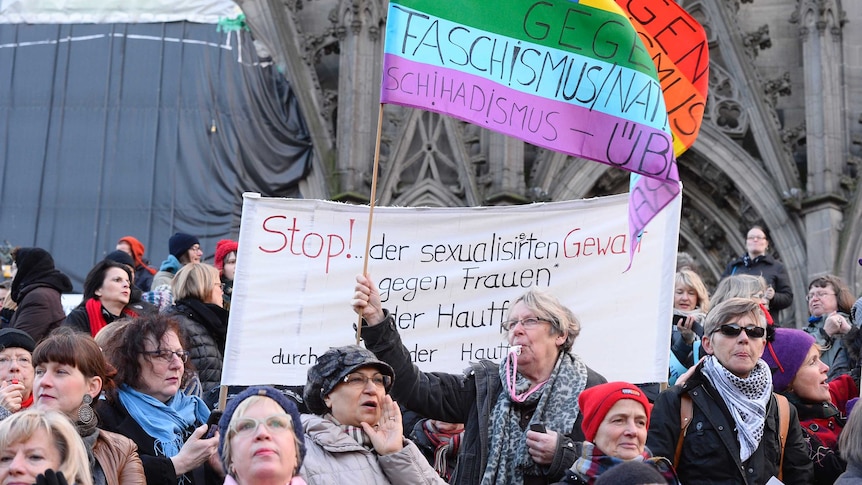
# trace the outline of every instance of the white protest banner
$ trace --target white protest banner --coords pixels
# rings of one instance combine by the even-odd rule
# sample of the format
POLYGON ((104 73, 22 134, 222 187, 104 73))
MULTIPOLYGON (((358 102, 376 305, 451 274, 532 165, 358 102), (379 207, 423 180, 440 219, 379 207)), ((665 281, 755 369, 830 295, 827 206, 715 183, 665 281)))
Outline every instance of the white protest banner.
MULTIPOLYGON (((498 361, 508 349, 501 325, 511 302, 531 287, 547 288, 578 316, 583 328, 572 350, 608 379, 658 383, 667 379, 673 284, 680 212, 678 200, 649 224, 629 272, 623 272, 628 263, 627 195, 594 199, 518 206, 467 208, 375 208, 369 273, 379 287, 384 307, 396 314, 396 323, 413 359, 422 370, 461 373, 470 361, 486 358, 498 361)), ((362 273, 368 207, 323 201, 263 198, 256 194, 245 194, 222 385, 282 384, 303 385, 307 370, 328 347, 354 344, 356 316, 350 305, 356 273, 362 273)))

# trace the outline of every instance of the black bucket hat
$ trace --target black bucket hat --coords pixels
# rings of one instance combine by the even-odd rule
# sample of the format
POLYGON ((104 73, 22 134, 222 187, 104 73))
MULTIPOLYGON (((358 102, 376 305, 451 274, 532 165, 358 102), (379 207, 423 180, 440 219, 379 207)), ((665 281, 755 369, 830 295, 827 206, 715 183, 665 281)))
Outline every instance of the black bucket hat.
POLYGON ((384 375, 388 375, 394 381, 394 372, 391 366, 381 361, 370 351, 357 345, 341 347, 332 348, 318 358, 317 363, 308 370, 308 376, 303 395, 305 403, 309 410, 315 414, 322 415, 329 411, 324 401, 324 397, 328 395, 347 375, 362 367, 375 367, 384 375))

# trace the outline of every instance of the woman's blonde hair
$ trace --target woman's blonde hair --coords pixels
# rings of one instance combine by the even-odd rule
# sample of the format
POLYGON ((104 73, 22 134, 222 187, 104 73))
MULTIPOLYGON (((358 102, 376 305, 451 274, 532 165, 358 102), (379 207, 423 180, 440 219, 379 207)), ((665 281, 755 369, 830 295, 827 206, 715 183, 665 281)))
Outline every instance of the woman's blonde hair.
POLYGON ((698 300, 696 306, 704 313, 708 312, 710 307, 710 298, 706 287, 699 275, 693 271, 682 269, 676 273, 675 280, 675 285, 693 289, 697 295, 698 300))
POLYGON ((182 267, 177 273, 172 281, 172 287, 175 300, 196 299, 205 302, 210 300, 215 284, 221 284, 219 273, 217 269, 213 266, 205 263, 189 263, 182 267))
POLYGON ((721 281, 712 296, 712 305, 715 306, 724 301, 731 298, 743 298, 754 299, 758 293, 764 293, 767 289, 767 284, 765 280, 762 276, 746 275, 741 274, 729 276, 721 281))
MULTIPOLYGON (((228 424, 228 431, 223 443, 222 453, 221 457, 227 473, 233 477, 237 478, 233 465, 233 461, 231 440, 235 436, 233 432, 233 426, 237 420, 243 417, 252 405, 269 400, 275 402, 272 398, 262 395, 255 395, 247 398, 239 404, 231 417, 231 421, 228 424)), ((290 418, 291 431, 295 442, 296 464, 296 470, 291 471, 295 476, 302 464, 302 459, 300 451, 304 445, 298 440, 297 434, 303 432, 301 423, 295 423, 290 418)))
POLYGON ((25 442, 37 432, 42 429, 49 436, 51 444, 55 446, 61 457, 61 463, 56 471, 62 472, 70 484, 81 485, 93 485, 88 455, 84 443, 70 420, 64 415, 57 411, 46 411, 35 409, 28 409, 13 414, 0 423, 0 450, 6 449, 11 445, 25 442))

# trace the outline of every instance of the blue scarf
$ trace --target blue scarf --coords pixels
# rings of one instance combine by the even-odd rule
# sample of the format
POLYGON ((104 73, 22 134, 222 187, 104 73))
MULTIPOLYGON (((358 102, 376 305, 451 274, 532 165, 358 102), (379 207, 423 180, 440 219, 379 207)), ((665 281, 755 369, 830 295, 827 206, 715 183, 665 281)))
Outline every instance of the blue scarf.
POLYGON ((179 392, 165 404, 153 397, 133 389, 126 384, 122 384, 119 390, 119 399, 130 415, 154 441, 154 451, 157 456, 172 457, 179 453, 187 435, 187 431, 207 421, 211 412, 202 399, 179 392))
POLYGON ((166 271, 171 273, 175 275, 182 266, 183 266, 175 256, 169 255, 167 259, 163 262, 160 267, 160 271, 166 271))

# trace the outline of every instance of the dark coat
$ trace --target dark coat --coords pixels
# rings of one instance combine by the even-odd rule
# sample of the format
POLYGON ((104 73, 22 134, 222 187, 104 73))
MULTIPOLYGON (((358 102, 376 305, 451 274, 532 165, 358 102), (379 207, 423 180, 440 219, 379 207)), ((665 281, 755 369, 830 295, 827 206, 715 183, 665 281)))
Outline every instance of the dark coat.
POLYGON ((142 265, 135 268, 135 286, 143 292, 147 292, 151 290, 151 287, 154 276, 154 274, 149 271, 148 267, 142 265))
POLYGON ((794 299, 788 276, 783 264, 767 254, 754 258, 747 268, 744 263, 745 255, 744 255, 729 263, 722 275, 722 279, 728 276, 743 274, 763 277, 767 284, 775 290, 775 294, 769 305, 769 311, 776 325, 779 324, 778 315, 779 311, 789 307, 794 299))
MULTIPOLYGON (((679 462, 674 464, 681 483, 762 485, 778 473, 780 453, 778 407, 774 395, 769 400, 762 438, 758 448, 746 462, 741 462, 739 444, 735 431, 735 425, 728 408, 715 389, 702 373, 702 362, 688 381, 681 386, 675 386, 664 391, 654 405, 651 416, 647 441, 647 446, 655 456, 663 456, 673 461, 680 432, 680 398, 683 392, 691 397, 693 404, 692 420, 687 429, 679 462)), ((783 482, 788 485, 799 484, 811 484, 813 477, 812 465, 795 408, 790 405, 790 423, 784 455, 783 482)))
POLYGON ((62 306, 60 295, 74 290, 67 275, 55 269, 52 256, 46 251, 40 248, 19 248, 16 257, 18 271, 12 282, 10 296, 18 304, 17 309, 9 321, 9 326, 27 332, 37 343, 65 320, 65 313, 62 306))
MULTIPOLYGON (((440 373, 424 373, 411 363, 408 350, 403 344, 396 329, 393 316, 389 314, 383 323, 373 326, 363 325, 362 336, 367 347, 381 360, 392 366, 396 377, 391 393, 394 399, 407 408, 425 417, 453 423, 464 423, 465 429, 458 455, 458 461, 450 484, 474 485, 480 482, 487 463, 490 443, 489 433, 491 413, 502 390, 502 383, 499 377, 499 364, 488 360, 472 363, 463 375, 440 373)), ((571 441, 583 441, 584 437, 581 428, 582 417, 579 415, 568 437, 571 441)), ((607 381, 589 367, 586 387, 591 387, 607 381)), ((575 457, 572 452, 570 462, 559 471, 559 476, 550 477, 542 483, 551 483, 560 479, 564 470, 573 464, 575 457)))
POLYGON ((178 318, 186 345, 186 350, 190 352, 190 359, 199 376, 204 394, 208 393, 211 389, 220 386, 228 320, 228 312, 222 308, 212 304, 206 304, 196 300, 179 300, 167 313, 178 318))
MULTIPOLYGON (((170 458, 155 453, 155 440, 138 424, 119 400, 100 400, 95 408, 99 418, 100 428, 125 436, 134 441, 138 448, 138 453, 141 459, 148 484, 175 484, 178 480, 173 464, 170 458)), ((207 463, 185 474, 190 480, 189 485, 203 485, 220 483, 224 482, 219 476, 207 463)), ((195 428, 189 428, 183 436, 186 441, 195 428)), ((204 423, 195 423, 199 426, 204 423)))

